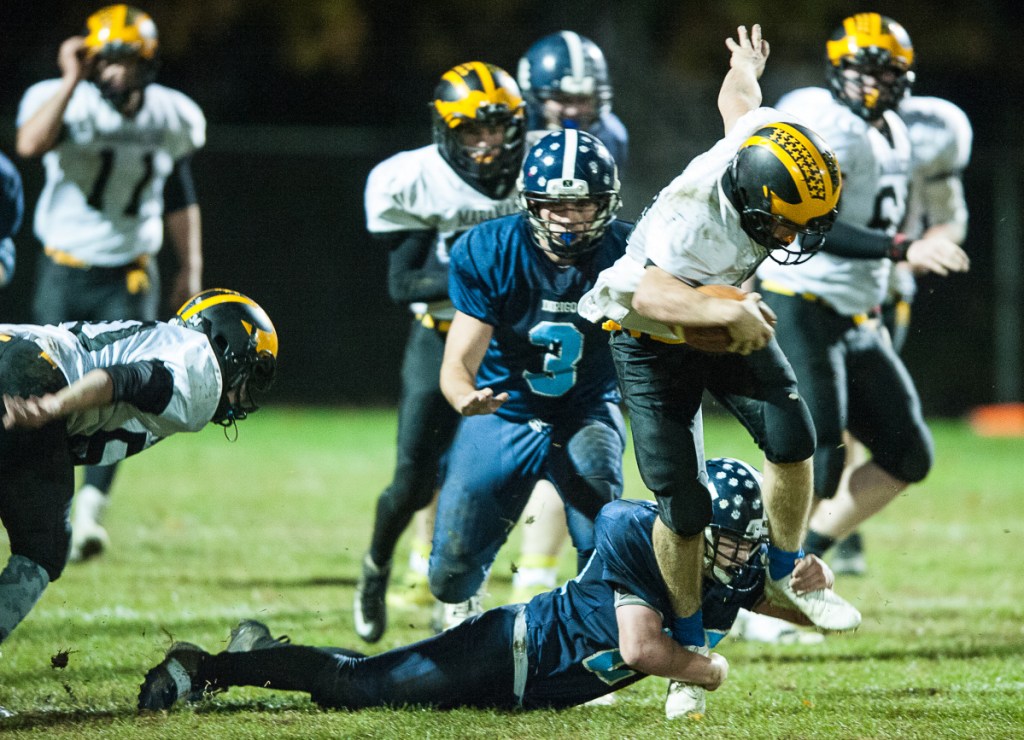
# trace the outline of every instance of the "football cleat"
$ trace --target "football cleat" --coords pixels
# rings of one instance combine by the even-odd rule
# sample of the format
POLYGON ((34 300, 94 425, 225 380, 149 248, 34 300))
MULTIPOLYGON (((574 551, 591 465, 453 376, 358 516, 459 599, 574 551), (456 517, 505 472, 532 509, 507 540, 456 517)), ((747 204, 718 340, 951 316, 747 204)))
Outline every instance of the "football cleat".
POLYGON ((190 699, 203 689, 197 686, 196 678, 201 661, 208 654, 196 645, 185 642, 174 642, 168 651, 163 661, 147 672, 139 691, 138 706, 139 710, 168 710, 181 699, 190 699))
POLYGON ((862 540, 860 534, 855 532, 837 543, 832 551, 829 563, 833 571, 837 575, 864 576, 867 571, 866 559, 864 555, 862 540))
POLYGON ((72 520, 72 536, 69 557, 70 562, 82 562, 99 555, 109 549, 110 543, 108 533, 100 522, 109 504, 109 498, 94 486, 86 484, 82 487, 76 495, 72 520))
POLYGON ((825 588, 799 595, 794 592, 791 585, 791 573, 780 579, 776 580, 769 577, 765 578, 765 596, 768 602, 780 607, 799 610, 819 629, 837 632, 853 630, 861 624, 861 615, 856 608, 829 588, 825 588))
POLYGON ((675 719, 686 718, 698 720, 702 718, 706 711, 706 689, 693 684, 687 684, 679 681, 669 680, 665 706, 666 717, 671 720, 675 719))
POLYGON ((264 623, 254 620, 244 620, 231 630, 230 638, 225 651, 230 653, 251 652, 249 651, 268 649, 284 646, 290 643, 290 637, 283 635, 277 638, 272 637, 269 629, 264 623))
POLYGON ((363 557, 360 579, 354 596, 353 611, 355 630, 361 639, 369 643, 377 642, 382 636, 387 626, 387 611, 386 598, 390 573, 390 563, 384 566, 377 566, 368 553, 363 557))

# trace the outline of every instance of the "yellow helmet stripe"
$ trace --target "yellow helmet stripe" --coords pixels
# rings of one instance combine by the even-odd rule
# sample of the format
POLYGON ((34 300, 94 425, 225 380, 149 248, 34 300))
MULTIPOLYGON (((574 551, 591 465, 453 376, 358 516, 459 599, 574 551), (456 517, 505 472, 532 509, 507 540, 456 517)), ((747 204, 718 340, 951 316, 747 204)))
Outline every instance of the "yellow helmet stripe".
POLYGON ((877 13, 860 13, 844 19, 843 26, 845 33, 841 39, 827 41, 827 55, 832 65, 838 65, 843 58, 853 55, 861 48, 876 47, 890 52, 894 62, 909 67, 913 62, 914 55, 912 46, 902 44, 902 40, 890 29, 883 29, 883 17, 877 13))
POLYGON ((197 303, 180 315, 181 321, 186 321, 197 313, 209 307, 223 303, 230 303, 234 302, 241 303, 251 306, 257 306, 252 300, 240 294, 234 293, 226 293, 212 296, 197 303))
POLYGON ((768 147, 777 159, 788 169, 799 194, 798 203, 789 203, 771 194, 773 211, 796 224, 802 225, 829 212, 836 207, 838 200, 838 190, 828 173, 828 164, 818 148, 796 127, 783 123, 771 124, 772 131, 767 134, 760 134, 749 138, 745 145, 768 147))

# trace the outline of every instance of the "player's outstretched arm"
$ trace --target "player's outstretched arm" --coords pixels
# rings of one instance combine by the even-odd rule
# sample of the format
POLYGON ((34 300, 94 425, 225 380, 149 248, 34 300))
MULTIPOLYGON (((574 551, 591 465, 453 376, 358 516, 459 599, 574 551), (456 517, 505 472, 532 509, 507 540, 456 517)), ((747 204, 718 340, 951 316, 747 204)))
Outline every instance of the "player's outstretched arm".
POLYGON ((447 336, 440 375, 440 386, 443 394, 453 408, 464 417, 492 413, 510 397, 506 393, 495 395, 490 388, 476 389, 476 375, 493 335, 493 327, 457 310, 447 336))
POLYGON ((770 51, 769 43, 761 37, 761 26, 755 23, 751 28, 749 35, 745 26, 739 26, 737 30, 737 39, 727 38, 726 45, 731 52, 730 69, 723 81, 718 100, 719 109, 723 119, 725 133, 728 134, 737 120, 745 114, 761 105, 762 95, 758 81, 762 74, 770 51))
MULTIPOLYGON (((828 565, 816 555, 810 554, 797 561, 791 579, 791 584, 796 594, 803 594, 827 588, 833 588, 835 581, 834 574, 828 565)), ((774 605, 762 600, 752 611, 785 620, 801 626, 813 626, 812 622, 802 613, 795 609, 787 609, 774 605)))
POLYGON ((701 686, 710 691, 716 690, 728 676, 728 663, 724 657, 716 653, 706 656, 686 649, 662 630, 662 617, 650 607, 634 604, 617 606, 616 615, 619 632, 619 647, 623 660, 633 669, 649 675, 655 675, 701 686))

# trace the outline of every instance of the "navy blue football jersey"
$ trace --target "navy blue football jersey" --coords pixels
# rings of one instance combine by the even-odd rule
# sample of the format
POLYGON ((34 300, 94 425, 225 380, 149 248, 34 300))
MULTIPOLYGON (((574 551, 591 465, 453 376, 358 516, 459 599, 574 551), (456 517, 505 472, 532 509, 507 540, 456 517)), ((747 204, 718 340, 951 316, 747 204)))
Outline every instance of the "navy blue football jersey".
POLYGON ((549 422, 577 417, 595 404, 620 401, 615 371, 608 347, 608 332, 578 315, 577 302, 594 284, 599 273, 624 255, 630 224, 613 220, 596 250, 576 265, 557 266, 536 246, 526 217, 519 214, 482 223, 463 234, 452 248, 449 279, 449 293, 457 310, 494 327, 494 335, 477 374, 477 386, 510 393, 510 399, 495 412, 502 418, 520 423, 536 418, 549 422))

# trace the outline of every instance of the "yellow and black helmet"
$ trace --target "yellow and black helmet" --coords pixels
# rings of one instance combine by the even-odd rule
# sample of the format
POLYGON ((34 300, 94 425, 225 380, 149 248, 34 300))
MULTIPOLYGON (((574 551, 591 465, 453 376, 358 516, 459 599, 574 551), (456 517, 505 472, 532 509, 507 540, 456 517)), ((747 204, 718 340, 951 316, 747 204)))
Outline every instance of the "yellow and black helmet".
POLYGON ((493 199, 504 199, 512 192, 522 161, 525 144, 525 104, 515 81, 506 71, 494 65, 474 61, 455 66, 442 75, 431 104, 434 140, 446 162, 473 188, 493 199), (461 127, 474 125, 491 127, 503 130, 503 138, 495 153, 489 148, 483 151, 464 145, 460 136, 461 127))
POLYGON ((268 315, 256 302, 241 293, 225 289, 208 289, 193 296, 179 310, 169 323, 199 331, 207 335, 221 369, 223 380, 221 402, 212 421, 227 426, 259 408, 258 399, 269 390, 275 377, 278 351, 278 335, 268 315), (237 399, 228 401, 228 393, 233 390, 237 392, 237 399))
POLYGON ((112 63, 136 62, 137 72, 130 87, 106 85, 94 76, 93 80, 98 86, 102 94, 117 108, 121 108, 135 89, 141 89, 155 80, 159 64, 158 54, 159 44, 156 25, 147 13, 129 5, 119 4, 104 7, 89 16, 83 33, 85 49, 90 57, 112 63))
POLYGON ((750 238, 767 249, 771 258, 781 264, 795 264, 805 261, 819 249, 836 218, 841 188, 841 173, 835 154, 821 136, 802 125, 790 122, 775 122, 758 129, 739 148, 726 174, 726 193, 740 212, 742 226, 750 238), (777 234, 779 227, 791 233, 781 239, 777 234))
POLYGON ((878 119, 885 111, 896 108, 913 83, 914 52, 910 37, 902 25, 888 17, 873 12, 857 14, 846 18, 833 33, 826 46, 826 70, 829 84, 835 97, 853 110, 858 116, 870 121, 878 119), (860 77, 872 77, 875 84, 866 86, 861 83, 860 77))

